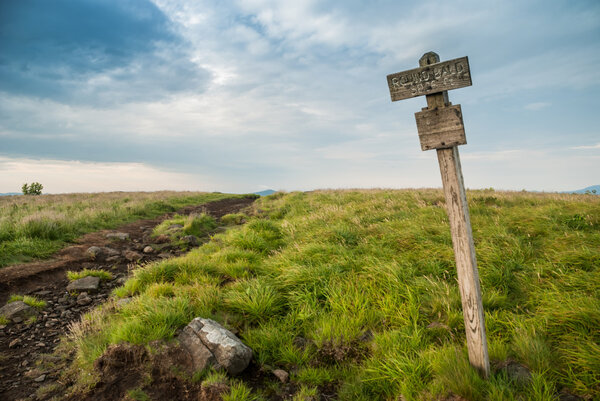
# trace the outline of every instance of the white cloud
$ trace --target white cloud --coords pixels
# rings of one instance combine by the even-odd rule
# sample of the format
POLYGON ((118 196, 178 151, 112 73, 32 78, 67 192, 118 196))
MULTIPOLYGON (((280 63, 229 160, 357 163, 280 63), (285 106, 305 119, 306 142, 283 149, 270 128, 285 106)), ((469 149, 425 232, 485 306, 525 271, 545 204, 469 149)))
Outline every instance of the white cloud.
POLYGON ((593 145, 587 145, 571 147, 570 149, 578 150, 589 149, 600 149, 600 142, 593 145))
POLYGON ((19 192, 23 183, 40 182, 44 187, 44 193, 86 192, 109 191, 145 191, 168 190, 194 190, 211 191, 218 190, 219 186, 209 180, 199 176, 161 170, 155 167, 140 163, 95 163, 76 161, 42 160, 12 158, 0 156, 0 192, 19 192))

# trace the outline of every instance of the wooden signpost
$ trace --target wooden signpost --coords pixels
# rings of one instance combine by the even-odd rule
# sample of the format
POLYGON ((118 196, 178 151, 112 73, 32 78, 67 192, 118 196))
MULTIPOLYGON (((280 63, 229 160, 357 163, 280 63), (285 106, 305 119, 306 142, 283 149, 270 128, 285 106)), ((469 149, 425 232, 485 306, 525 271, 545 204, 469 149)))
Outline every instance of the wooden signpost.
POLYGON ((478 369, 484 377, 489 377, 490 370, 481 293, 474 245, 468 207, 457 145, 467 144, 460 105, 453 105, 449 102, 447 91, 472 85, 470 71, 467 57, 441 62, 439 56, 432 51, 422 56, 419 62, 420 68, 393 74, 387 76, 388 84, 392 101, 400 100, 425 95, 428 106, 415 114, 422 151, 436 149, 440 167, 450 225, 463 311, 469 358, 471 365, 478 369))

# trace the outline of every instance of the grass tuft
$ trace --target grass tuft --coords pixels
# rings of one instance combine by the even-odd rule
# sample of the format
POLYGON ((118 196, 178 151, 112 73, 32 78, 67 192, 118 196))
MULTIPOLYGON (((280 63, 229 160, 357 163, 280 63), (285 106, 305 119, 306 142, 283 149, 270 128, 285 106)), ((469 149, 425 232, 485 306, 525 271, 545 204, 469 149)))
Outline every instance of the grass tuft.
POLYGON ((67 278, 71 281, 77 280, 86 277, 91 276, 100 278, 102 280, 111 280, 113 277, 111 273, 103 270, 97 270, 86 269, 77 272, 71 271, 67 271, 67 278))
POLYGON ((18 295, 12 294, 7 301, 7 303, 9 303, 17 301, 21 301, 28 305, 37 309, 40 310, 45 308, 47 304, 45 300, 41 300, 33 296, 25 295, 26 296, 21 295, 18 295))

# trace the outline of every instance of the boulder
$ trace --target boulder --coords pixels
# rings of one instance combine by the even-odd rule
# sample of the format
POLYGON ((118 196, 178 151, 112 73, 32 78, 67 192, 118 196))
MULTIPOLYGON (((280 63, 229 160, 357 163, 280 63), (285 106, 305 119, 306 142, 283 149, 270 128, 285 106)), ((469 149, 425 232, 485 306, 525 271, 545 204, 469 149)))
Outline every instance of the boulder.
POLYGON ((100 282, 100 278, 92 276, 88 276, 83 278, 73 281, 66 287, 68 292, 74 291, 79 292, 97 292, 100 282))
POLYGON ((249 364, 252 357, 252 350, 244 344, 232 333, 216 322, 210 319, 196 318, 185 327, 185 328, 179 337, 179 341, 192 357, 193 364, 196 371, 204 369, 210 366, 217 368, 223 368, 230 374, 234 375, 242 372, 249 364))
POLYGON ((7 304, 0 309, 0 315, 16 323, 21 322, 29 317, 36 315, 35 309, 21 301, 16 301, 7 304))
POLYGON ((111 239, 120 240, 122 241, 127 240, 129 239, 129 235, 128 233, 116 232, 114 233, 110 233, 106 234, 106 238, 111 239))

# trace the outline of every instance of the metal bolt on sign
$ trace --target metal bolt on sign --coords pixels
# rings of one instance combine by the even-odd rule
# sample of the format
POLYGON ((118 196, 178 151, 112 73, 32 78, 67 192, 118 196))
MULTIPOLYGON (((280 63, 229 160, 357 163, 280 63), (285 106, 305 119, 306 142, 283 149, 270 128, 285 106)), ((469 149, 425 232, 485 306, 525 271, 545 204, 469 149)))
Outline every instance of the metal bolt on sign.
POLYGON ((415 114, 417 128, 422 150, 436 149, 441 173, 450 225, 465 326, 468 351, 470 363, 485 377, 489 377, 490 369, 481 293, 471 224, 457 145, 467 144, 460 105, 452 105, 448 98, 448 91, 472 85, 468 59, 464 57, 442 62, 436 53, 428 52, 419 59, 419 68, 388 75, 387 79, 392 102, 424 95, 428 106, 415 114))

